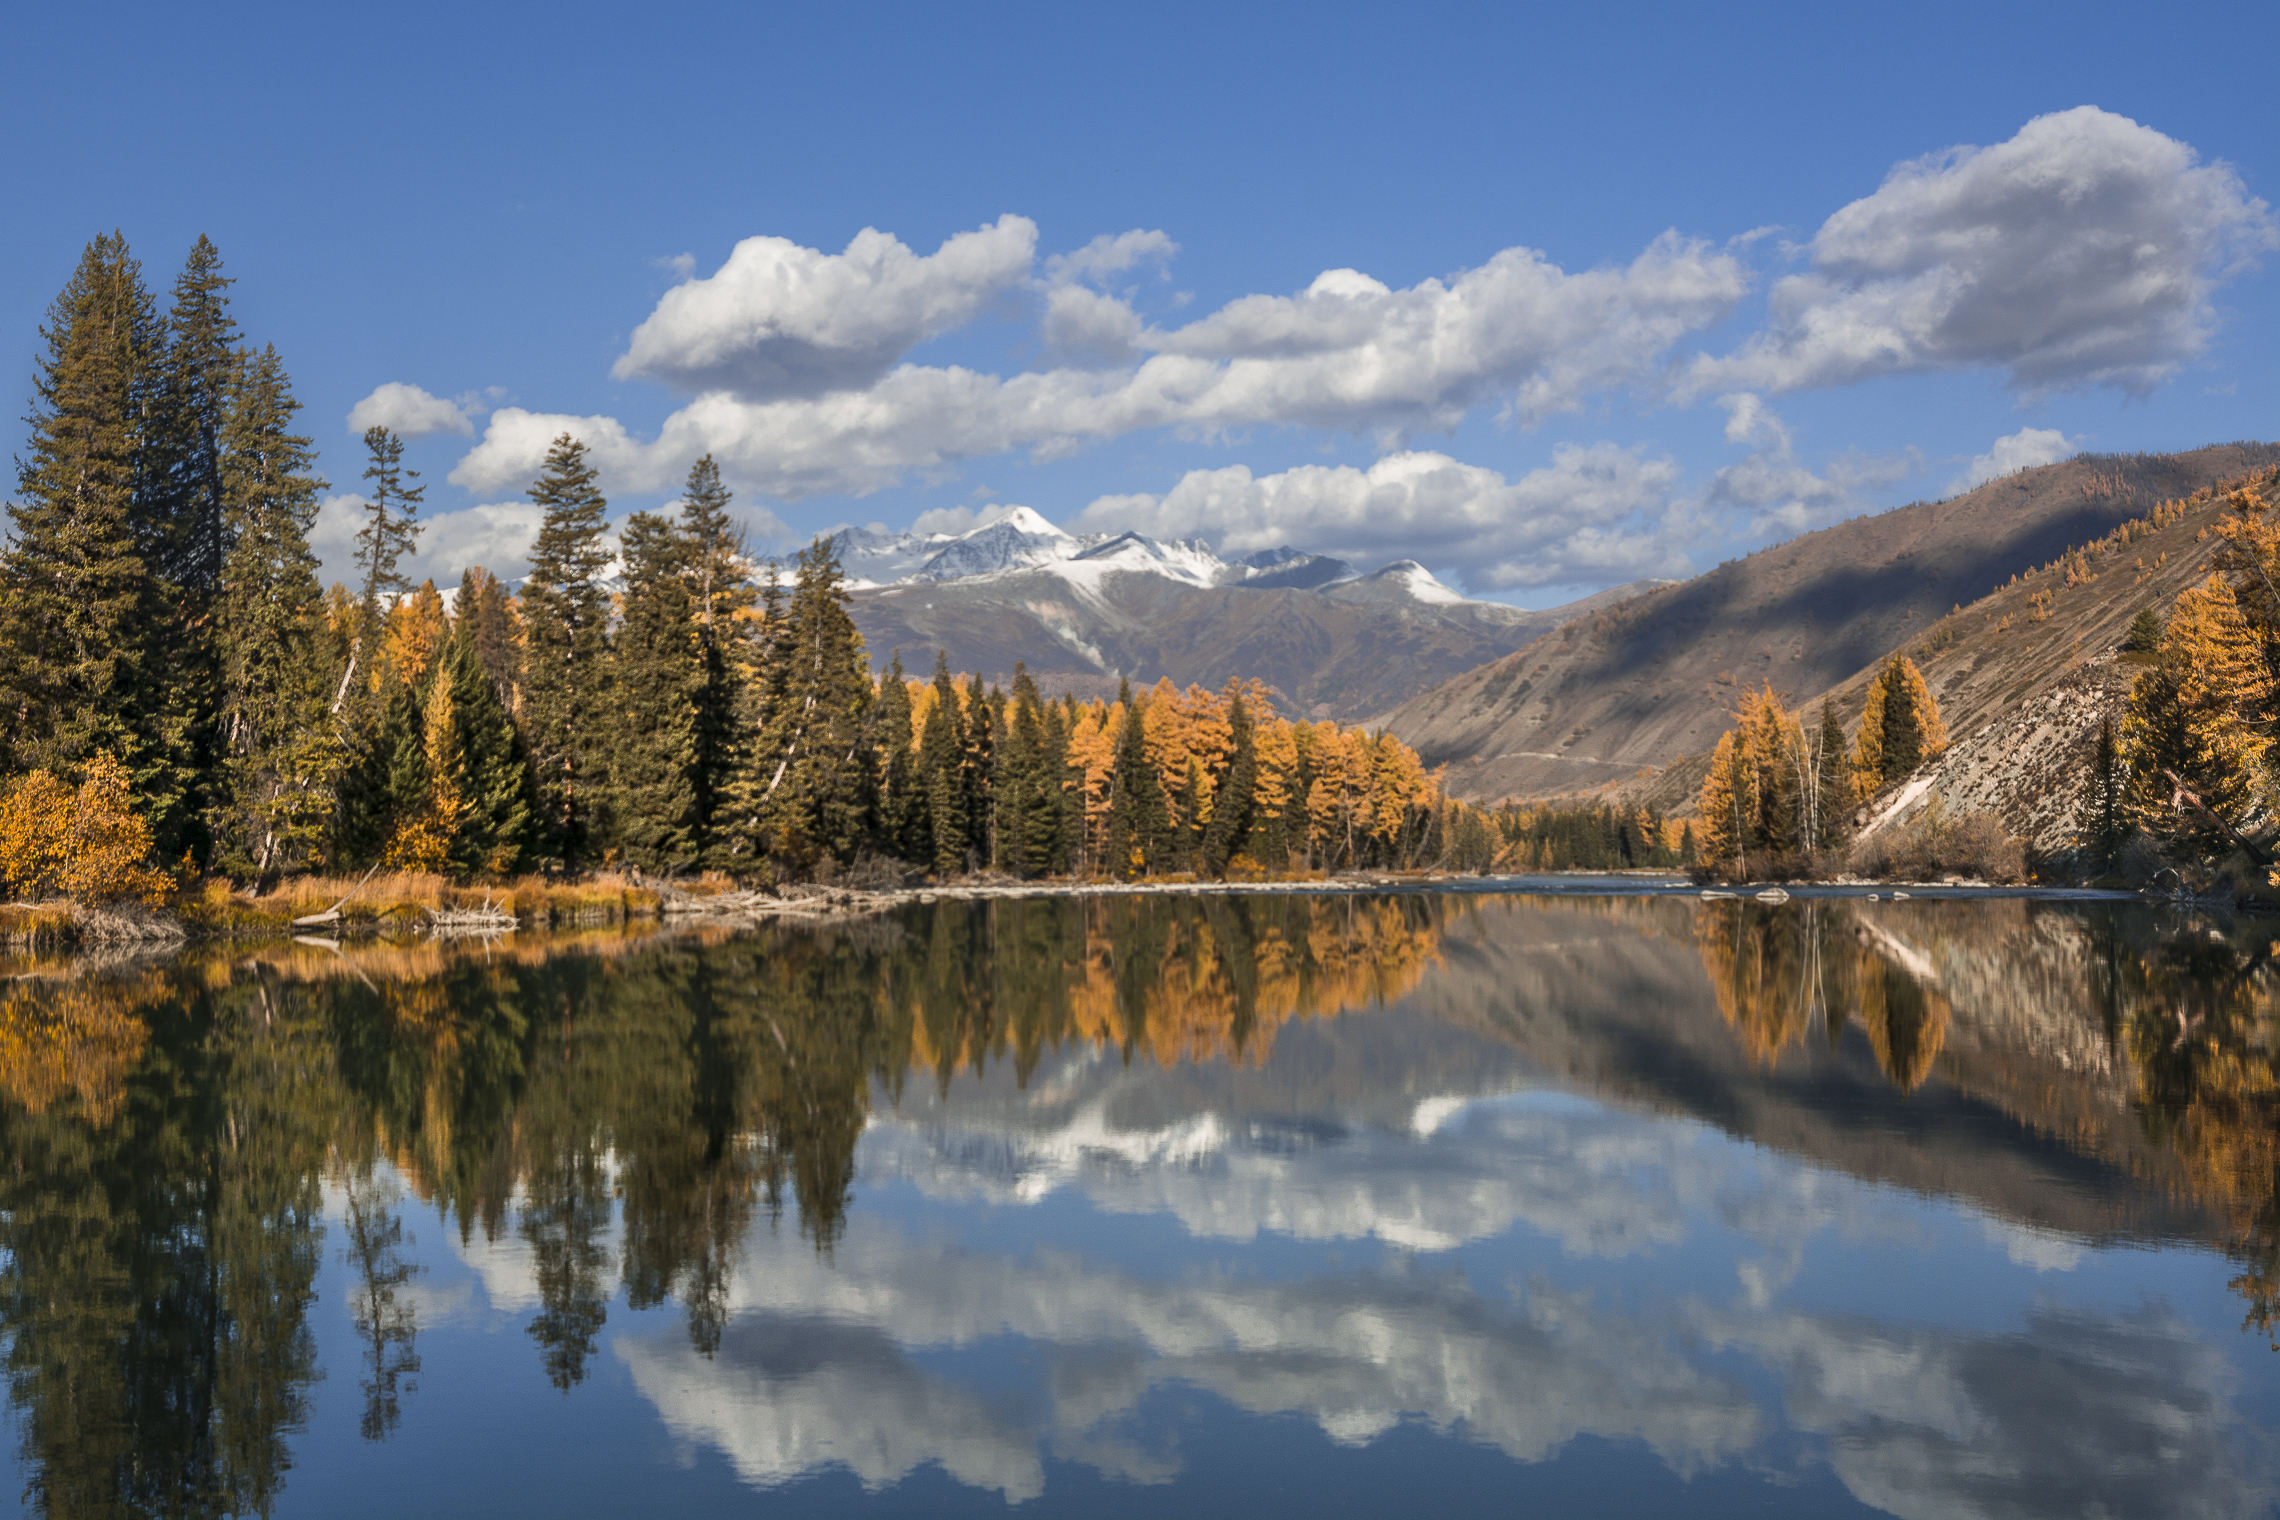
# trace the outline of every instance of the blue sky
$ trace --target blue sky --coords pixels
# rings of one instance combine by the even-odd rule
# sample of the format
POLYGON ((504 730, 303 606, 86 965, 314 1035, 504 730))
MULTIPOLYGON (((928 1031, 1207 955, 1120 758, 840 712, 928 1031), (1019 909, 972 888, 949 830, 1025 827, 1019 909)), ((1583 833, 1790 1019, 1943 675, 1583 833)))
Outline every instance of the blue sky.
POLYGON ((513 574, 532 521, 520 494, 546 438, 567 425, 596 445, 616 510, 662 504, 699 450, 720 457, 764 546, 844 523, 955 526, 1019 502, 1064 525, 1201 536, 1235 552, 1283 541, 1376 562, 1412 555, 1471 591, 1540 605, 1643 574, 1681 574, 1809 526, 1950 491, 1976 473, 2085 449, 2164 450, 2276 433, 2280 134, 2238 65, 2280 51, 2272 7, 2015 6, 1578 8, 1460 7, 533 8, 412 6, 361 14, 329 8, 22 8, 11 19, 0 110, 16 210, 0 250, 0 346, 28 395, 38 320, 92 233, 120 227, 162 291, 200 231, 221 246, 246 335, 280 348, 337 497, 319 531, 336 573, 363 461, 349 416, 397 422, 431 485, 421 571, 444 578, 472 559, 513 574))

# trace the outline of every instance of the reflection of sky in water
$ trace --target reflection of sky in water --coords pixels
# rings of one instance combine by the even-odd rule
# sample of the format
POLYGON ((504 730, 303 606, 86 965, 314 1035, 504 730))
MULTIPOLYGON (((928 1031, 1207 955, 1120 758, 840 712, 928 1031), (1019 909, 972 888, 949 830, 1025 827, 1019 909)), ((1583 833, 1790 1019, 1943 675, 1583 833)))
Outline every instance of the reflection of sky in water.
MULTIPOLYGON (((1406 1426, 1500 1453, 1546 1475, 1611 1441, 1699 1491, 1712 1473, 1789 1485, 1834 1479, 1852 1499, 1902 1516, 2254 1514, 2268 1491, 2272 1447, 2241 1400, 2243 1357, 2270 1355, 2227 1322, 2223 1262, 2202 1252, 2109 1249, 1842 1176, 1682 1121, 1613 1108, 1546 1089, 1424 1095, 1397 1125, 1190 1113, 1137 1129, 1113 1121, 1125 1089, 1161 1074, 1096 1064, 1024 1111, 978 1082, 881 1110, 862 1141, 855 1209, 828 1260, 790 1228, 754 1230, 733 1286, 734 1318, 713 1357, 699 1355, 672 1313, 613 1310, 598 1379, 564 1402, 524 1367, 508 1380, 514 1402, 612 1407, 615 1447, 633 1410, 663 1421, 667 1462, 822 1502, 849 1478, 883 1504, 960 1492, 992 1502, 1074 1502, 1085 1481, 1180 1484, 1244 1416, 1297 1418, 1327 1446, 1414 1467, 1444 1448, 1394 1438, 1406 1426)), ((528 1360, 521 1327, 540 1298, 530 1250, 510 1233, 491 1243, 429 1219, 433 1273, 421 1288, 431 1369, 439 1343, 487 1339, 528 1360)), ((406 1423, 452 1420, 449 1395, 406 1423)), ((1304 1033, 1286 1035, 1285 1055, 1305 1058, 1304 1033)), ((1178 1503, 1212 1513, 1207 1492, 1178 1503)))

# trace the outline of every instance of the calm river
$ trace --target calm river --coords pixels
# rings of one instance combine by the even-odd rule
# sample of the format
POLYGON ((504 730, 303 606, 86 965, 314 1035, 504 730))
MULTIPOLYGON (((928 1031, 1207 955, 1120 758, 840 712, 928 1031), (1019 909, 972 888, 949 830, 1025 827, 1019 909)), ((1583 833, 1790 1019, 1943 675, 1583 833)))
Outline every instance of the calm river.
POLYGON ((0 961, 0 1327, 11 1425, 0 1504, 61 1517, 191 1513, 295 1516, 1588 1514, 2214 1517, 2271 1513, 2280 1469, 2280 950, 2271 921, 2081 901, 1801 899, 1785 903, 1570 894, 1157 897, 930 904, 851 928, 382 946, 269 945, 114 966, 0 961))

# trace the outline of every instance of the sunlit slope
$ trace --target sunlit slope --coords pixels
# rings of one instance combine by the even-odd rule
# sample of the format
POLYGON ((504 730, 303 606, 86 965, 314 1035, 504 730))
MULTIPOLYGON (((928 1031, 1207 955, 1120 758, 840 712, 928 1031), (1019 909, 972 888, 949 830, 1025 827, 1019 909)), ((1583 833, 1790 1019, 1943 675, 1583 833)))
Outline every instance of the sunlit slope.
MULTIPOLYGON (((1793 704, 1855 681, 1890 651, 1919 641, 1957 606, 1972 604, 2011 580, 2174 500, 2280 460, 2280 444, 2219 445, 2179 455, 2088 456, 2002 478, 1948 501, 1913 506, 1832 526, 1569 624, 1557 635, 1435 688, 1390 712, 1384 725, 1433 763, 1447 763, 1452 790, 1472 799, 1593 789, 1708 750, 1727 725, 1740 688, 1768 681, 1793 704)), ((2014 683, 1978 683, 1995 700, 2014 683)))

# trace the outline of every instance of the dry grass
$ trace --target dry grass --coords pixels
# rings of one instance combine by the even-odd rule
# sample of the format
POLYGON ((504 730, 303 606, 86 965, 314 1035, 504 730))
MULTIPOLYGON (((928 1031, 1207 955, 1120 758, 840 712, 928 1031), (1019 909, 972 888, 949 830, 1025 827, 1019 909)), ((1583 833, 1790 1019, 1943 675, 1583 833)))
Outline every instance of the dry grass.
POLYGON ((211 878, 186 888, 171 905, 192 933, 230 937, 254 937, 291 931, 294 919, 322 913, 339 906, 341 928, 411 927, 424 921, 429 910, 494 906, 519 918, 525 927, 609 924, 659 916, 659 894, 611 872, 566 881, 529 875, 498 883, 461 885, 435 874, 399 872, 360 878, 324 876, 290 877, 258 896, 238 891, 226 878, 211 878))

